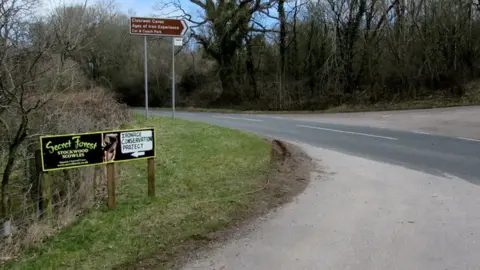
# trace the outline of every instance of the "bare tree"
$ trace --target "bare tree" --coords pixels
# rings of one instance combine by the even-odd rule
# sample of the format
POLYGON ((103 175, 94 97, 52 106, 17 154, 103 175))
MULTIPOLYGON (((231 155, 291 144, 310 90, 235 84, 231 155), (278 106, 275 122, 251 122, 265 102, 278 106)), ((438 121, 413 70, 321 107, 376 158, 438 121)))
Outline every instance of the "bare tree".
POLYGON ((29 32, 26 26, 31 25, 30 17, 22 16, 32 10, 35 1, 5 1, 1 2, 3 25, 2 23, 0 53, 1 57, 0 94, 1 105, 0 116, 0 122, 4 131, 5 140, 1 150, 6 154, 5 163, 2 163, 1 202, 0 214, 4 224, 4 234, 10 234, 8 186, 18 157, 20 148, 26 141, 39 135, 30 133, 35 124, 30 120, 56 95, 60 95, 63 91, 67 91, 74 86, 78 78, 70 72, 75 65, 65 62, 64 53, 74 51, 79 39, 68 30, 63 32, 71 40, 65 44, 59 36, 60 31, 55 23, 50 21, 42 28, 38 28, 39 24, 33 24, 29 32), (25 37, 31 35, 31 39, 25 37))
POLYGON ((287 25, 287 20, 285 10, 285 0, 278 0, 278 9, 280 27, 279 42, 280 65, 279 80, 279 93, 278 97, 279 101, 279 109, 282 109, 283 102, 283 93, 285 85, 286 61, 286 47, 287 25))
POLYGON ((237 104, 241 102, 240 97, 235 90, 235 81, 236 81, 233 61, 238 50, 242 46, 245 39, 250 31, 262 31, 265 29, 258 29, 259 25, 252 21, 252 18, 255 13, 268 8, 272 3, 268 1, 258 0, 252 0, 230 1, 222 0, 218 1, 208 0, 190 0, 190 2, 200 9, 202 14, 199 20, 194 19, 193 16, 183 9, 180 2, 168 3, 174 6, 183 13, 182 18, 188 21, 191 25, 191 35, 203 48, 207 54, 217 62, 219 69, 219 77, 222 83, 222 92, 217 102, 222 103, 237 104))

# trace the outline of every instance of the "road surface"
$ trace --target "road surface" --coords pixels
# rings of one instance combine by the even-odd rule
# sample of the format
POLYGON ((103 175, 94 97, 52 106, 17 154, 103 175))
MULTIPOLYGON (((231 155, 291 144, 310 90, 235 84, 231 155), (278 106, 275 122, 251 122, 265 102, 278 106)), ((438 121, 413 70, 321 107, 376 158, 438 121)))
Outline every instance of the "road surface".
POLYGON ((327 150, 308 145, 300 144, 310 156, 319 161, 322 171, 312 173, 311 181, 304 192, 291 203, 271 212, 267 216, 251 225, 246 232, 234 236, 228 243, 219 245, 212 250, 194 253, 182 270, 291 270, 295 269, 310 270, 474 270, 480 269, 480 208, 480 186, 454 177, 446 178, 416 171, 397 166, 327 150))
MULTIPOLYGON (((320 116, 314 117, 196 113, 179 112, 177 117, 253 132, 297 142, 318 164, 319 172, 312 172, 310 184, 292 203, 286 205, 251 224, 247 230, 242 230, 227 243, 220 243, 215 249, 194 253, 183 269, 188 270, 204 269, 215 270, 285 269, 340 270, 346 269, 377 270, 391 269, 395 270, 480 269, 480 185, 480 141, 474 139, 451 137, 383 128, 341 124, 334 122, 318 122, 320 116)), ((469 136, 476 133, 463 130, 454 136, 469 136)), ((169 112, 156 111, 155 115, 170 116, 169 112)), ((394 122, 390 122, 390 128, 395 128, 394 122)), ((433 124, 427 120, 427 125, 433 124)))
MULTIPOLYGON (((177 112, 176 117, 190 120, 199 121, 226 127, 253 132, 261 135, 305 143, 311 145, 369 159, 403 166, 411 169, 436 175, 455 176, 480 185, 480 140, 436 135, 363 126, 346 125, 330 123, 324 123, 312 120, 271 115, 241 114, 195 113, 177 112)), ((165 111, 150 111, 151 115, 164 116, 171 116, 171 112, 165 111)), ((143 113, 143 110, 135 110, 139 113, 143 113)))
POLYGON ((338 124, 380 127, 428 133, 458 137, 480 139, 480 120, 478 117, 480 114, 480 106, 466 106, 464 107, 457 107, 414 110, 384 111, 368 112, 311 114, 282 114, 282 116, 294 118, 300 118, 338 124))

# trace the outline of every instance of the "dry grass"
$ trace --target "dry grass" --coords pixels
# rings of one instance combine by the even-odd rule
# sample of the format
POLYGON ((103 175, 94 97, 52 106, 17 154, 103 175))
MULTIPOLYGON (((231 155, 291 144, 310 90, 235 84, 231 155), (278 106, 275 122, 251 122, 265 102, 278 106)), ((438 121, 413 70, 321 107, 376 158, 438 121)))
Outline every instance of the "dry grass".
MULTIPOLYGON (((53 187, 52 189, 54 210, 54 215, 51 220, 45 219, 39 219, 37 212, 38 196, 38 180, 35 175, 35 169, 34 151, 39 148, 37 135, 71 133, 111 129, 117 129, 121 124, 129 121, 130 115, 127 108, 116 102, 113 95, 101 87, 72 92, 65 92, 51 100, 46 106, 32 115, 29 124, 29 134, 33 135, 22 144, 8 188, 9 197, 11 201, 10 216, 14 229, 14 234, 0 243, 0 258, 9 258, 13 257, 26 248, 53 234, 59 229, 74 222, 79 214, 92 208, 104 195, 104 190, 95 189, 95 182, 101 182, 104 178, 103 173, 96 168, 79 169, 49 173, 48 175, 53 187)), ((10 111, 11 115, 0 115, 6 119, 15 119, 15 114, 10 111)), ((5 162, 0 148, 0 165, 5 162)))

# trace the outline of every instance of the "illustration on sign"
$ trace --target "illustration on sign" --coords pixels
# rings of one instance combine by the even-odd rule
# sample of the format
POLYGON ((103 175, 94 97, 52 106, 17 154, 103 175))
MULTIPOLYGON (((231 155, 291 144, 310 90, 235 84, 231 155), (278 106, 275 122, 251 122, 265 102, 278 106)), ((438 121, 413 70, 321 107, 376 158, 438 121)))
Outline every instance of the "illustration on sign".
POLYGON ((130 17, 130 34, 141 35, 171 36, 183 36, 188 29, 188 27, 184 20, 174 19, 148 18, 142 17, 130 17))
POLYGON ((103 144, 102 144, 104 156, 103 157, 103 161, 106 162, 115 160, 117 144, 118 144, 118 134, 114 133, 109 133, 111 134, 105 134, 103 137, 103 144))
POLYGON ((136 130, 112 131, 62 135, 44 136, 40 137, 41 150, 42 154, 42 165, 43 171, 49 171, 88 166, 98 165, 106 163, 132 160, 142 158, 149 158, 155 156, 155 148, 154 129, 140 129, 136 130))

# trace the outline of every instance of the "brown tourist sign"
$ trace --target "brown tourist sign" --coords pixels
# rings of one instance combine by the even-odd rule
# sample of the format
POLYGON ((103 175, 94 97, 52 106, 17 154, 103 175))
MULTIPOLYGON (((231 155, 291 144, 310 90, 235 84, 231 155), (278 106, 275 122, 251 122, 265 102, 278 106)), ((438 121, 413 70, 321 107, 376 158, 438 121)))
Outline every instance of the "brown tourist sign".
POLYGON ((130 22, 130 34, 137 35, 165 36, 175 37, 179 37, 183 36, 188 29, 188 27, 184 20, 174 19, 151 18, 141 17, 131 17, 130 22))
POLYGON ((130 34, 134 35, 143 36, 144 42, 144 68, 145 84, 144 82, 145 90, 145 115, 148 120, 148 65, 147 61, 148 55, 148 41, 147 43, 148 36, 157 36, 171 37, 172 43, 172 117, 175 118, 175 47, 182 43, 175 38, 182 38, 187 31, 188 27, 184 20, 176 19, 155 18, 143 17, 130 17, 130 34))

